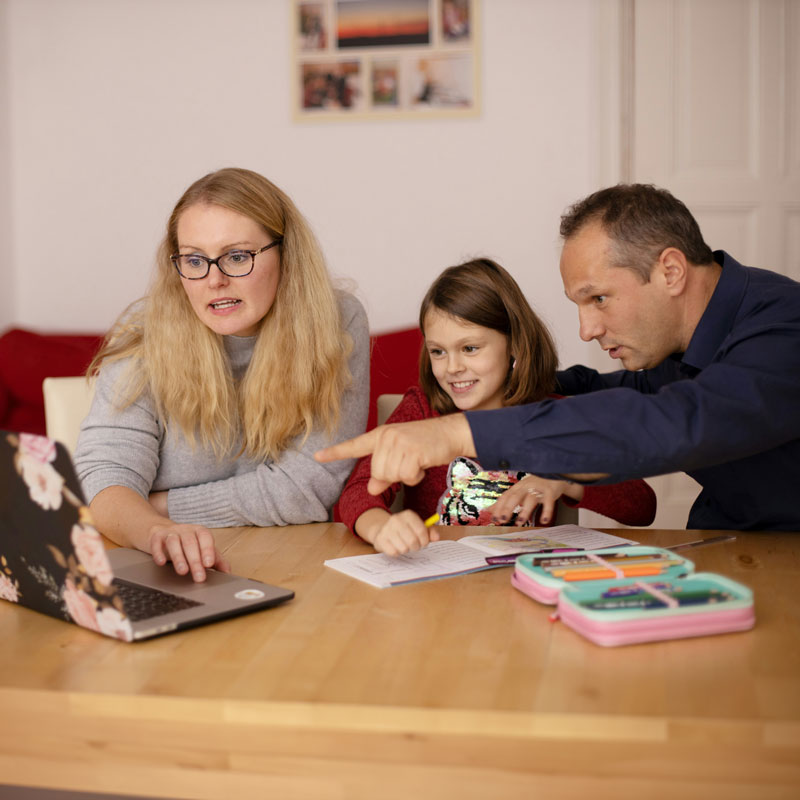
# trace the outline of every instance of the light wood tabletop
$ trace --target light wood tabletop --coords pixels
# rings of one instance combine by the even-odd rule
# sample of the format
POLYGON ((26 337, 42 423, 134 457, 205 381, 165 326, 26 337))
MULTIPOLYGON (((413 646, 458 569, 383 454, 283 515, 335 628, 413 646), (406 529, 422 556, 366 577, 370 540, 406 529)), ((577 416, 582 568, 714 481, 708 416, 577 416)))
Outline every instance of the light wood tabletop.
MULTIPOLYGON (((281 528, 220 530, 215 535, 235 572, 293 589, 297 597, 284 606, 144 642, 125 644, 7 603, 0 604, 0 783, 160 797, 207 798, 460 798, 719 797, 763 800, 800 797, 800 533, 738 533, 735 540, 682 551, 700 570, 718 572, 754 589, 757 622, 753 631, 613 648, 600 648, 549 617, 551 610, 510 587, 510 568, 380 590, 323 566, 324 559, 373 551, 341 525, 328 523, 281 528)), ((645 544, 669 545, 715 535, 717 531, 626 530, 620 533, 645 544)))

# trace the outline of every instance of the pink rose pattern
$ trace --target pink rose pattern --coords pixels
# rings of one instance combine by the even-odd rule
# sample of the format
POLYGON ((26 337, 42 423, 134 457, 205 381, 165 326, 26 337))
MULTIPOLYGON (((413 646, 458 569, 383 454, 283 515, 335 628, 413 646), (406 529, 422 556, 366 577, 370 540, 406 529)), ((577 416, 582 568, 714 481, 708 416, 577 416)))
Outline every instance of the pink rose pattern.
POLYGON ((133 637, 130 622, 120 611, 112 607, 106 606, 101 608, 93 597, 75 586, 71 579, 67 578, 63 592, 62 598, 73 621, 85 628, 116 638, 131 642, 133 637))
POLYGON ((0 572, 0 598, 10 601, 15 603, 19 601, 19 586, 7 575, 0 572))
POLYGON ((69 614, 75 623, 82 626, 99 632, 99 626, 97 620, 97 604, 87 593, 75 586, 71 579, 67 577, 62 596, 69 614))
POLYGON ((91 577, 95 578, 105 585, 110 585, 113 579, 113 573, 106 552, 99 535, 95 529, 87 525, 77 524, 72 527, 71 540, 77 557, 80 564, 91 577))
POLYGON ((126 641, 133 640, 132 629, 112 582, 113 573, 100 537, 91 524, 88 510, 81 500, 76 478, 68 472, 66 481, 59 471, 60 455, 55 443, 46 437, 29 434, 8 434, 0 442, 0 446, 13 448, 15 469, 33 501, 25 518, 5 521, 20 538, 29 537, 34 539, 41 523, 46 524, 45 515, 58 515, 70 532, 70 542, 57 546, 51 543, 33 541, 16 554, 12 537, 9 551, 0 556, 0 598, 16 603, 24 594, 26 605, 56 616, 66 616, 85 628, 126 641))
POLYGON ((133 637, 133 633, 130 622, 126 616, 115 608, 109 607, 104 607, 97 612, 96 619, 99 631, 105 635, 127 641, 132 641, 133 637))
POLYGON ((55 442, 49 438, 32 434, 22 433, 19 436, 19 454, 31 457, 44 464, 54 462, 56 455, 56 449, 55 442))
POLYGON ((20 453, 17 462, 18 471, 28 487, 31 499, 46 510, 56 510, 60 508, 62 501, 62 491, 64 484, 64 478, 48 463, 43 462, 36 458, 20 453))

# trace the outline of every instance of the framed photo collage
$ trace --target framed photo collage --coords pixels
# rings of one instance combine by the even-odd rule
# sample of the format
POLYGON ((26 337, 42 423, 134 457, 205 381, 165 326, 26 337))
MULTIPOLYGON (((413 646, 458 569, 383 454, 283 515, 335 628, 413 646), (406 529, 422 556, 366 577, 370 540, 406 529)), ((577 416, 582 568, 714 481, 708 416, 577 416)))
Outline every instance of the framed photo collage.
POLYGON ((301 120, 443 116, 476 116, 479 112, 478 60, 477 49, 478 0, 293 0, 292 18, 293 30, 294 119, 301 120))

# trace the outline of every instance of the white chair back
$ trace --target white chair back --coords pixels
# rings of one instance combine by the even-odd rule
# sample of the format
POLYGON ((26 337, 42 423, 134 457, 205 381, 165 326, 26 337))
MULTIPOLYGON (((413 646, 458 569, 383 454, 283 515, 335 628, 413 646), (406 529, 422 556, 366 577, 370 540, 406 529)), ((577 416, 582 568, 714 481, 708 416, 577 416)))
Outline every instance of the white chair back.
POLYGON ((377 424, 382 425, 395 409, 402 399, 403 394, 383 394, 378 396, 377 401, 377 424))
POLYGON ((43 386, 47 436, 64 444, 70 454, 74 453, 81 423, 89 412, 94 392, 94 380, 87 381, 86 376, 78 377, 49 377, 44 379, 43 386))

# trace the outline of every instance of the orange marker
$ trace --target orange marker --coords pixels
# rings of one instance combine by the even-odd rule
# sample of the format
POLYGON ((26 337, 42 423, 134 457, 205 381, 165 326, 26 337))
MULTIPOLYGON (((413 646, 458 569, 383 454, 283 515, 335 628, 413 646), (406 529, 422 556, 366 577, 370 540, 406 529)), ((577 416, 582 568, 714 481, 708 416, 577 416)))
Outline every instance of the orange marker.
MULTIPOLYGON (((570 582, 575 581, 604 579, 616 577, 615 573, 609 570, 602 569, 594 571, 584 570, 580 572, 572 573, 568 573, 561 576, 564 580, 570 582)), ((625 569, 622 570, 622 577, 634 577, 657 576, 662 574, 662 569, 650 567, 648 568, 643 568, 625 569)))

